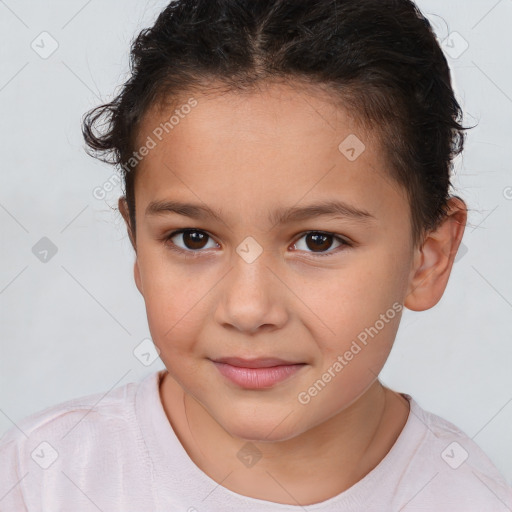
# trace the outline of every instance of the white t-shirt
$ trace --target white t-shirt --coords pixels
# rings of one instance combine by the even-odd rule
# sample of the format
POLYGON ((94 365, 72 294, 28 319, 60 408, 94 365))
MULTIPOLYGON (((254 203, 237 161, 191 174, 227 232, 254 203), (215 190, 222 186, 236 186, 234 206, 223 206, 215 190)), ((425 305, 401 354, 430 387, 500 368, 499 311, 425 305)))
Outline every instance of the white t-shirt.
POLYGON ((142 379, 116 388, 107 394, 100 393, 71 400, 29 416, 10 429, 0 440, 0 512, 116 512, 240 512, 244 511, 263 512, 277 511, 288 512, 420 512, 512 512, 512 489, 478 445, 451 423, 422 409, 410 395, 402 394, 411 404, 408 420, 396 442, 381 462, 359 482, 340 494, 322 502, 307 506, 279 504, 238 494, 217 483, 195 465, 176 436, 162 406, 158 388, 164 369, 142 379))

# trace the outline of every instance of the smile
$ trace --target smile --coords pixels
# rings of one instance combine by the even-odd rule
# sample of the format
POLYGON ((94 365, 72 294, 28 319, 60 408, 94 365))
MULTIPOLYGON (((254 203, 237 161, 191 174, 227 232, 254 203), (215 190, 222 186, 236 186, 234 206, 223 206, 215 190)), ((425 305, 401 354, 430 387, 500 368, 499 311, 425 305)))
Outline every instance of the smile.
POLYGON ((305 366, 305 363, 295 364, 285 364, 274 366, 257 367, 255 368, 240 366, 235 366, 231 364, 220 362, 212 361, 222 375, 234 383, 241 387, 249 389, 255 389, 268 388, 296 374, 299 370, 305 366))

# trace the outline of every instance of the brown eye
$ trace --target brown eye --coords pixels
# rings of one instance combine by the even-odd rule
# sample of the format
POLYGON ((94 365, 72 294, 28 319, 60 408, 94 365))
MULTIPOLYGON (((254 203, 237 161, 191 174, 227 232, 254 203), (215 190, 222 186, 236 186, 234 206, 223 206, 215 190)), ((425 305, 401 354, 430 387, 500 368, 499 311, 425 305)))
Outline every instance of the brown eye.
POLYGON ((201 232, 195 231, 188 231, 183 233, 183 239, 185 244, 187 248, 195 250, 204 248, 204 247, 209 236, 201 232))
POLYGON ((306 242, 307 246, 313 250, 317 249, 321 251, 325 251, 325 250, 329 249, 332 244, 332 236, 330 235, 310 233, 310 234, 306 235, 306 242))
POLYGON ((208 242, 211 237, 206 233, 202 231, 193 229, 188 229, 171 233, 167 239, 170 243, 183 251, 194 252, 205 248, 208 242), (181 238, 184 248, 178 242, 181 238), (176 238, 176 242, 172 240, 176 238))
POLYGON ((338 251, 332 250, 328 251, 332 246, 333 240, 338 242, 338 246, 335 246, 335 249, 341 246, 350 246, 350 244, 334 234, 311 231, 305 234, 293 245, 299 249, 311 253, 316 254, 320 256, 333 254, 338 251), (298 243, 303 239, 305 239, 305 243, 298 243))

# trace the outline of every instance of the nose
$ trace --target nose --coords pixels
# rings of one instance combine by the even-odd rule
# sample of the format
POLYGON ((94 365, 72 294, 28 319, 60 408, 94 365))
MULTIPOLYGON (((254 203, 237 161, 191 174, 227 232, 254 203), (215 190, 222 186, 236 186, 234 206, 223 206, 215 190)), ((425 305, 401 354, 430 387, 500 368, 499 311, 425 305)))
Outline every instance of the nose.
POLYGON ((286 289, 281 280, 276 277, 276 271, 270 267, 268 259, 261 255, 254 261, 248 262, 235 253, 232 268, 225 277, 219 295, 215 316, 216 321, 225 328, 235 329, 243 333, 253 334, 263 330, 273 330, 282 328, 288 319, 286 304, 286 289))

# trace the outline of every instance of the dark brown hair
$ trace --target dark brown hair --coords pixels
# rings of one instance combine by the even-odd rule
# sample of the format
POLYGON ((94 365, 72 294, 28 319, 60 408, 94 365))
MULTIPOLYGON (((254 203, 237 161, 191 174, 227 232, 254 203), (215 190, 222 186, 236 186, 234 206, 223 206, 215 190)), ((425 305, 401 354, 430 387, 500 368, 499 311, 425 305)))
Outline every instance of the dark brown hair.
POLYGON ((151 106, 183 95, 194 90, 212 91, 213 84, 221 84, 226 91, 247 90, 262 82, 280 80, 298 84, 309 84, 331 92, 335 103, 342 105, 364 129, 378 137, 391 177, 406 190, 410 206, 414 245, 418 244, 426 232, 437 227, 446 214, 453 160, 463 149, 466 128, 461 126, 462 111, 454 96, 448 64, 429 22, 411 0, 175 0, 165 8, 151 28, 142 30, 132 43, 130 59, 131 75, 113 101, 95 108, 84 116, 82 130, 89 154, 121 168, 132 230, 135 238, 134 178, 137 166, 127 167, 134 154, 138 128, 143 117, 151 106), (96 129, 99 122, 108 129, 102 133, 96 129))

